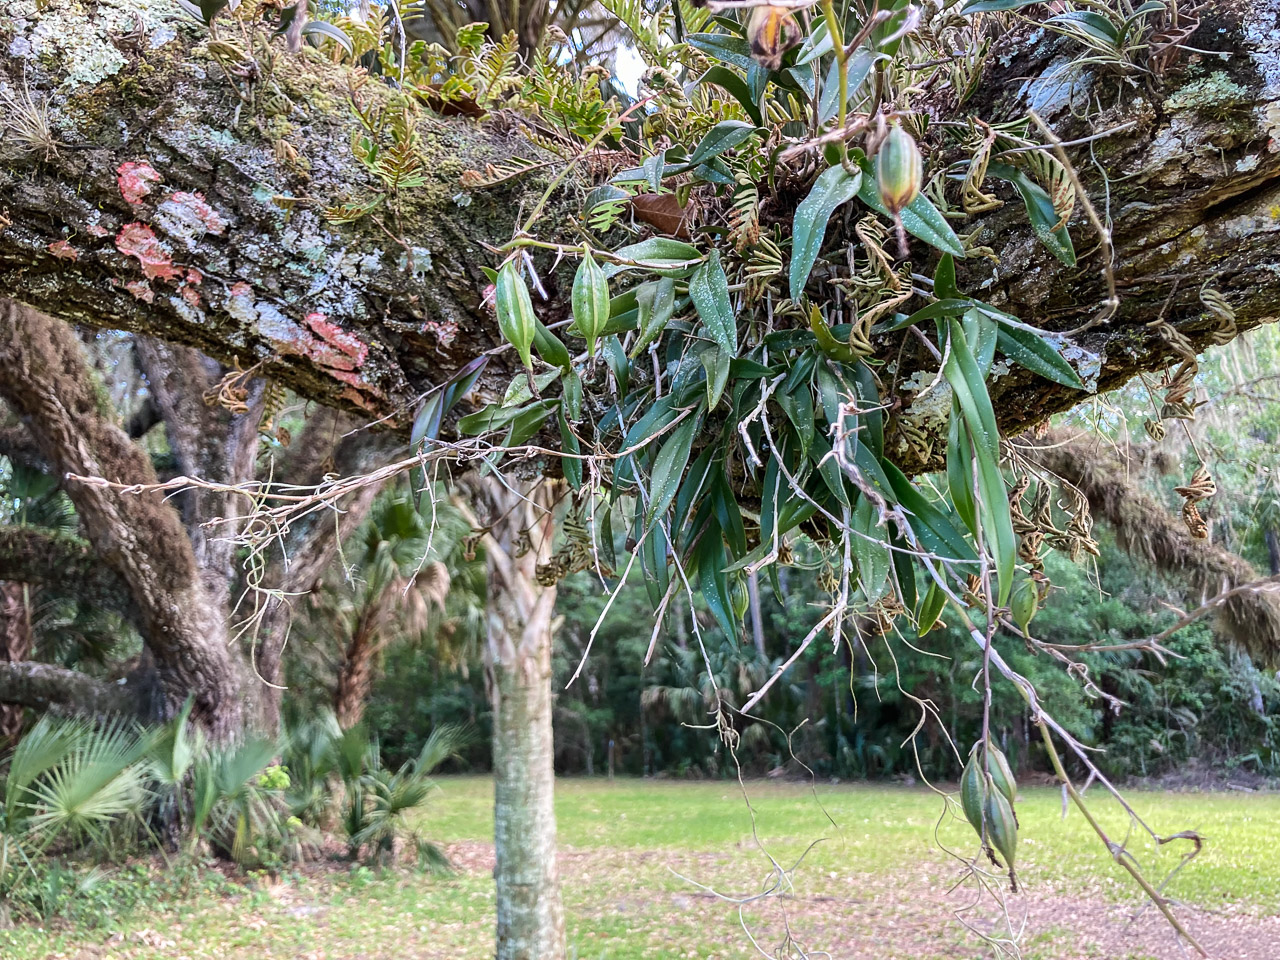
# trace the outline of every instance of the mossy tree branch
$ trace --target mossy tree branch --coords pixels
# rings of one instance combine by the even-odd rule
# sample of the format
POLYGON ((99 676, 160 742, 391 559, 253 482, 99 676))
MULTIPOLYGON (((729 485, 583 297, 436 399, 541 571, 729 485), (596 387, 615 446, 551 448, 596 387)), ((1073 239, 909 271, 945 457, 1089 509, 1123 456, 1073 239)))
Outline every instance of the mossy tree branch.
MULTIPOLYGON (((229 737, 240 732, 246 711, 243 676, 227 641, 226 610, 211 599, 202 582, 195 554, 175 509, 156 493, 124 497, 88 484, 70 482, 66 488, 98 557, 126 584, 137 611, 141 631, 156 666, 164 712, 174 711, 191 695, 195 700, 195 715, 216 736, 229 737)), ((12 301, 0 301, 0 396, 25 423, 45 459, 62 475, 101 476, 127 483, 155 483, 155 475, 146 454, 121 429, 102 416, 80 345, 69 327, 12 301)))
POLYGON ((137 610, 126 584, 112 568, 104 564, 89 543, 76 537, 61 535, 42 528, 16 525, 0 527, 0 580, 36 585, 56 586, 61 590, 97 607, 117 612, 131 619, 137 618, 137 610))
MULTIPOLYGON (((1035 464, 1079 490, 1087 498, 1092 515, 1110 524, 1123 551, 1166 574, 1184 581, 1197 601, 1259 581, 1262 576, 1248 561, 1218 544, 1191 538, 1177 513, 1147 492, 1132 478, 1132 467, 1110 446, 1098 439, 1071 436, 1063 432, 1051 432, 1042 440, 1019 443, 1020 452, 1035 464)), ((1280 664, 1280 598, 1274 590, 1242 590, 1224 601, 1217 616, 1224 632, 1262 664, 1280 664)))
MULTIPOLYGON (((491 247, 506 242, 558 166, 484 190, 464 190, 461 173, 512 157, 547 158, 504 119, 423 118, 419 126, 427 183, 397 196, 392 207, 344 226, 326 220, 324 211, 379 189, 348 147, 357 124, 349 105, 350 71, 307 50, 299 58, 259 49, 253 56, 261 77, 249 106, 211 60, 195 27, 151 10, 140 15, 153 45, 133 52, 112 42, 138 26, 111 7, 52 0, 29 20, 14 16, 23 0, 0 0, 0 36, 20 52, 41 18, 59 18, 119 53, 118 71, 36 55, 11 57, 0 73, 12 89, 26 83, 58 143, 43 151, 10 140, 0 171, 9 225, 0 231, 0 292, 73 322, 133 330, 197 348, 225 362, 257 363, 302 395, 406 429, 417 397, 502 340, 483 298, 491 247)), ((1002 55, 974 95, 993 119, 1020 117, 1032 106, 1067 141, 1107 133, 1069 152, 1112 235, 1114 279, 1122 301, 1114 318, 1077 338, 1080 364, 1090 386, 1102 391, 1173 360, 1174 351, 1148 324, 1162 314, 1199 349, 1223 334, 1197 303, 1200 284, 1209 283, 1235 307, 1238 332, 1277 315, 1280 297, 1273 273, 1280 265, 1280 154, 1271 149, 1280 61, 1274 43, 1249 26, 1274 15, 1274 0, 1248 0, 1207 11, 1194 41, 1206 51, 1145 87, 1088 69, 1069 70, 1073 41, 1020 30, 1001 40, 1002 55)), ((1106 292, 1095 238, 1080 212, 1070 225, 1080 256, 1078 267, 1064 267, 1039 245, 1017 200, 958 227, 997 254, 999 265, 974 256, 962 264, 962 285, 1034 325, 1055 331, 1075 328, 1095 313, 1106 292)), ((991 384, 1003 427, 1016 431, 1087 396, 1016 370, 991 384)), ((587 182, 576 170, 539 226, 554 240, 587 182)), ((940 415, 904 390, 899 415, 940 436, 940 415)), ((550 299, 537 305, 548 322, 566 316, 564 279, 543 270, 550 299)), ((493 393, 516 372, 510 351, 494 355, 479 390, 493 393)), ((367 101, 387 94, 375 82, 357 94, 367 101)), ((944 89, 934 105, 940 118, 950 109, 944 89)), ((917 243, 913 253, 927 270, 928 249, 917 243)), ((904 469, 925 469, 903 448, 904 469)))
POLYGON ((80 672, 45 663, 0 661, 0 703, 29 707, 42 712, 99 717, 113 714, 134 717, 144 716, 147 711, 148 687, 140 678, 131 677, 115 682, 98 679, 80 672))

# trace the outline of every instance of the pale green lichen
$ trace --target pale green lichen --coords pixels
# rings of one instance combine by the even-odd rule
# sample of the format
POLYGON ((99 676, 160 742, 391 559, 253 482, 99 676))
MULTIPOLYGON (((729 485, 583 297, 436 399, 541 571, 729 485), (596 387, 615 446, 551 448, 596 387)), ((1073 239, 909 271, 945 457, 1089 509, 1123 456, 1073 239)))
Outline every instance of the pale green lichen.
POLYGON ((1059 337, 1052 337, 1048 340, 1068 362, 1072 364, 1088 392, 1094 394, 1097 390, 1097 378, 1101 373, 1103 365, 1103 357, 1088 350, 1076 343, 1059 337))
POLYGON ((1180 88, 1164 100, 1164 108, 1170 111, 1191 110, 1216 111, 1238 105, 1251 103, 1253 98, 1248 90, 1234 81, 1225 72, 1217 71, 1205 77, 1193 81, 1180 88))
POLYGON ((95 84, 119 72, 128 62, 111 39, 135 33, 141 26, 151 47, 162 45, 177 36, 173 23, 184 16, 173 0, 102 0, 90 5, 71 0, 43 3, 32 0, 0 0, 0 22, 6 23, 12 33, 7 42, 7 55, 16 59, 44 62, 59 69, 65 88, 95 84))
POLYGON ((417 280, 424 280, 432 268, 432 257, 429 249, 416 245, 412 250, 412 260, 409 251, 402 252, 397 262, 397 270, 403 273, 411 273, 417 280))

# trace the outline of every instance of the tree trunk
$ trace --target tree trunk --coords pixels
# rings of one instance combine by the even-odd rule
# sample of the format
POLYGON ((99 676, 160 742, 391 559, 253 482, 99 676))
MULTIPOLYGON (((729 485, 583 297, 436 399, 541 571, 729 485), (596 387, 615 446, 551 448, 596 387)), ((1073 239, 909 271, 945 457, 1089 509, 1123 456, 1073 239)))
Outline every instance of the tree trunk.
MULTIPOLYGON (((0 660, 11 663, 19 663, 28 660, 32 649, 32 635, 27 585, 10 581, 0 581, 0 660)), ((24 709, 17 704, 0 703, 0 743, 10 744, 16 741, 22 726, 24 709)))
MULTIPOLYGON (((253 480, 259 444, 257 429, 260 420, 263 380, 250 381, 245 412, 233 413, 218 404, 205 403, 205 396, 216 390, 225 372, 221 365, 195 350, 144 337, 136 339, 137 352, 153 400, 164 423, 166 435, 180 474, 216 483, 235 485, 253 480)), ((230 611, 237 567, 236 546, 229 534, 250 503, 246 497, 221 491, 194 489, 180 492, 169 499, 178 509, 193 549, 205 595, 221 610, 230 611)))
POLYGON ((497 960, 554 960, 565 956, 565 930, 557 864, 554 795, 551 670, 552 620, 556 588, 537 584, 536 566, 549 560, 554 532, 551 487, 546 482, 509 488, 493 478, 486 478, 480 490, 485 507, 483 521, 491 525, 485 543, 488 574, 486 670, 493 710, 493 762, 495 786, 495 877, 497 889, 497 960))
POLYGON ((358 724, 362 719, 372 686, 374 662, 381 648, 378 635, 380 598, 374 595, 366 604, 344 651, 334 690, 333 703, 336 718, 341 728, 346 730, 358 724))
MULTIPOLYGON (((273 592, 261 601, 265 604, 253 644, 255 672, 265 685, 263 693, 263 728, 270 733, 279 731, 281 698, 285 690, 284 658, 296 596, 310 592, 337 557, 341 543, 364 522, 382 488, 381 484, 369 484, 343 501, 337 517, 327 511, 306 515, 290 526, 284 550, 273 554, 265 586, 273 592)), ((359 421, 333 410, 321 409, 309 417, 304 432, 291 443, 289 455, 279 466, 279 475, 294 484, 317 484, 327 472, 350 477, 367 471, 393 450, 388 437, 366 430, 356 430, 359 421)))
MULTIPOLYGON (((123 495, 87 482, 64 483, 99 558, 113 569, 132 595, 141 631, 155 665, 160 696, 154 702, 160 720, 172 716, 188 697, 194 698, 193 716, 218 740, 241 734, 252 691, 246 686, 240 664, 227 639, 226 609, 208 595, 192 546, 174 508, 157 493, 123 495)), ((104 416, 78 341, 67 326, 14 302, 0 300, 0 395, 23 420, 45 459, 62 475, 92 476, 129 484, 154 483, 156 478, 147 455, 118 427, 104 416)))

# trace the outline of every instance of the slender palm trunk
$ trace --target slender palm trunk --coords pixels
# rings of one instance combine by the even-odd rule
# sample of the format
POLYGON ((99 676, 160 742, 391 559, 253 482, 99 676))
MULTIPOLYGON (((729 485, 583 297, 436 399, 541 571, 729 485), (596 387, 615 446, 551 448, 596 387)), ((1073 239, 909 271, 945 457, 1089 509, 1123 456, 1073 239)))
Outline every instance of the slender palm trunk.
POLYGON ((334 692, 334 711, 340 727, 346 731, 361 722, 372 686, 375 661, 383 645, 378 641, 379 600, 376 596, 366 604, 358 620, 340 666, 334 692))
POLYGON ((556 960, 565 956, 565 933, 556 854, 552 723, 551 648, 555 587, 538 585, 535 575, 537 565, 549 559, 554 528, 550 508, 553 500, 547 483, 514 491, 491 481, 483 491, 490 529, 486 542, 489 587, 486 668, 493 708, 493 753, 495 788, 495 835, 497 914, 496 957, 500 960, 556 960))

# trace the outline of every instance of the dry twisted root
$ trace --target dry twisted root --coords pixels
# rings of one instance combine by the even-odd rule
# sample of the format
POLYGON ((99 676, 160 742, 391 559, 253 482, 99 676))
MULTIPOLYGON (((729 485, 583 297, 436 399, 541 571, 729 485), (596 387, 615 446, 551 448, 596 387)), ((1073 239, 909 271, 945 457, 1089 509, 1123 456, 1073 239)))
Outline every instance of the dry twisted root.
POLYGON ((1197 503, 1215 495, 1217 491, 1216 484, 1204 465, 1200 464, 1194 471, 1188 485, 1176 487, 1175 492, 1184 499, 1182 510, 1182 516, 1191 537, 1195 539, 1207 539, 1209 534, 1207 523, 1199 511, 1197 503))

